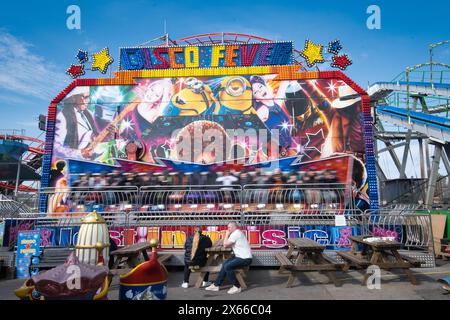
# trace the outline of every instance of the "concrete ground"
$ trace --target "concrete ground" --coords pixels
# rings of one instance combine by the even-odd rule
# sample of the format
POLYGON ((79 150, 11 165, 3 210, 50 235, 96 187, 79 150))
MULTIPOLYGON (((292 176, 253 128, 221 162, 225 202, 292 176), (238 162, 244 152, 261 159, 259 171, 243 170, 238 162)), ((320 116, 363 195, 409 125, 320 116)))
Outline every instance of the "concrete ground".
MULTIPOLYGON (((368 299, 385 300, 403 299, 410 300, 450 300, 450 294, 444 294, 444 290, 437 279, 450 276, 450 263, 437 260, 437 268, 427 268, 413 269, 420 285, 412 285, 406 276, 399 271, 394 273, 382 271, 381 284, 381 289, 370 289, 360 284, 363 276, 361 271, 352 270, 347 273, 336 273, 343 283, 342 287, 336 287, 332 284, 327 284, 328 279, 325 275, 314 272, 301 274, 291 288, 285 288, 288 276, 279 274, 276 268, 252 268, 245 279, 249 289, 243 290, 240 294, 230 295, 226 292, 230 286, 227 282, 219 292, 212 292, 195 288, 194 283, 197 277, 195 273, 191 275, 190 286, 187 290, 180 287, 183 277, 182 269, 173 267, 169 268, 168 291, 167 299, 176 300, 247 300, 336 300, 364 300, 368 299)), ((0 280, 0 300, 16 300, 13 291, 22 285, 23 280, 17 279, 13 280, 0 280)), ((108 294, 109 299, 114 300, 118 299, 119 284, 116 276, 108 294)))

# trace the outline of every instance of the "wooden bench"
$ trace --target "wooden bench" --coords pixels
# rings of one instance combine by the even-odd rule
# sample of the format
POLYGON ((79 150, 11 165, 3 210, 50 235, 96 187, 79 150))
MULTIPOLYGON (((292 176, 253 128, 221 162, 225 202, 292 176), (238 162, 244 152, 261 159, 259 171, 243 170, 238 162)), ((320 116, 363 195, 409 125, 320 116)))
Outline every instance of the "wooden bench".
MULTIPOLYGON (((207 266, 203 267, 197 266, 191 266, 190 268, 191 272, 196 273, 216 273, 220 272, 221 266, 207 266)), ((237 279, 242 289, 246 289, 247 287, 246 283, 245 283, 244 279, 246 276, 246 272, 250 271, 248 266, 246 267, 234 269, 236 276, 237 279)), ((203 277, 199 277, 196 282, 195 286, 196 288, 200 288, 203 281, 203 277)))
MULTIPOLYGON (((134 269, 130 268, 120 268, 118 269, 110 269, 108 273, 111 276, 123 275, 128 273, 132 270, 134 269)), ((161 254, 163 255, 158 255, 158 262, 163 265, 164 265, 164 263, 172 257, 172 254, 161 254)))
POLYGON ((290 268, 294 265, 290 259, 283 253, 282 252, 278 252, 277 254, 276 252, 275 258, 279 261, 280 265, 280 268, 278 272, 281 273, 285 270, 290 268))
POLYGON ((342 269, 344 271, 348 271, 350 264, 347 262, 349 261, 353 262, 353 266, 354 266, 362 268, 367 267, 371 264, 368 260, 358 256, 352 253, 339 251, 337 254, 346 260, 342 269))
POLYGON ((422 262, 416 259, 411 257, 404 254, 400 254, 400 257, 404 260, 408 262, 413 266, 411 267, 417 268, 421 267, 422 262))
POLYGON ((39 262, 36 264, 33 263, 33 257, 31 260, 29 268, 31 274, 32 269, 46 270, 51 269, 59 265, 63 264, 74 249, 68 248, 53 248, 43 248, 38 256, 33 256, 39 258, 39 262))
MULTIPOLYGON (((352 236, 348 238, 352 241, 352 252, 338 252, 338 254, 346 260, 345 270, 348 270, 350 264, 355 264, 360 267, 368 267, 372 265, 375 265, 384 270, 401 269, 408 277, 411 283, 414 285, 418 284, 417 280, 410 269, 410 268, 420 264, 418 260, 400 254, 399 249, 403 246, 400 242, 393 240, 379 239, 373 239, 369 240, 367 237, 359 236, 352 236), (355 253, 356 244, 362 244, 363 248, 359 255, 355 253)), ((361 285, 366 285, 371 273, 366 271, 361 285)))
POLYGON ((299 272, 315 272, 324 273, 336 286, 340 286, 341 282, 335 276, 334 272, 341 269, 341 265, 330 259, 324 255, 325 246, 318 244, 317 242, 307 238, 288 238, 288 250, 286 254, 279 252, 275 253, 275 258, 279 261, 280 265, 279 273, 288 273, 289 277, 287 282, 286 287, 291 287, 299 272))
POLYGON ((172 254, 160 254, 162 255, 158 255, 158 260, 160 264, 164 264, 167 261, 172 257, 172 254))

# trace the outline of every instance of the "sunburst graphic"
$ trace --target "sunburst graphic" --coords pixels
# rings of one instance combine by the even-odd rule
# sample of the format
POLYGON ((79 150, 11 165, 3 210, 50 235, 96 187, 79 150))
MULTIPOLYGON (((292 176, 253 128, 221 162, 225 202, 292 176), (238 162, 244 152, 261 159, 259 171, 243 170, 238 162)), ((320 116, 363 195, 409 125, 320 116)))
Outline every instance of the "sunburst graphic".
POLYGON ((121 131, 119 132, 128 132, 129 130, 133 130, 133 127, 134 125, 132 120, 127 118, 128 119, 125 119, 121 122, 119 130, 121 131))

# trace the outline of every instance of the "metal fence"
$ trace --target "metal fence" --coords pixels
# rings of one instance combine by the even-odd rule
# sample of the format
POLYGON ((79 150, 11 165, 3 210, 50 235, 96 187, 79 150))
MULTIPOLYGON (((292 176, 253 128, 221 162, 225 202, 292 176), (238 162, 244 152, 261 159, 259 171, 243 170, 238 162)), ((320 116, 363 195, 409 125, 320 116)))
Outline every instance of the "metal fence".
MULTIPOLYGON (((76 236, 83 216, 93 210, 101 212, 108 225, 111 237, 121 246, 158 237, 161 250, 180 251, 181 256, 186 237, 193 235, 195 227, 201 227, 214 241, 223 238, 227 223, 234 221, 240 224, 255 251, 256 265, 276 265, 273 250, 285 250, 288 238, 306 237, 326 246, 328 252, 350 249, 351 243, 349 235, 394 236, 402 245, 402 249, 425 263, 425 266, 434 266, 433 242, 429 212, 402 207, 362 212, 354 207, 350 187, 342 185, 283 185, 207 186, 167 186, 107 188, 74 188, 63 190, 46 189, 42 192, 47 196, 50 209, 48 213, 23 213, 11 212, 1 215, 7 225, 5 234, 11 249, 16 245, 18 231, 40 229, 42 245, 72 246, 76 244, 76 236)), ((181 258, 177 261, 182 264, 181 258)))
POLYGON ((184 186, 172 186, 166 187, 156 186, 140 187, 140 201, 139 205, 142 211, 167 212, 175 212, 179 211, 188 212, 225 212, 239 210, 241 209, 242 195, 242 187, 238 185, 232 185, 227 187, 212 185, 201 185, 197 186, 188 185, 184 186))
POLYGON ((41 191, 41 195, 44 195, 47 199, 47 213, 85 212, 95 210, 103 212, 112 212, 126 210, 138 210, 140 205, 140 196, 138 187, 110 187, 92 188, 81 187, 77 188, 63 189, 46 188, 41 191))
MULTIPOLYGON (((215 241, 223 237, 228 223, 232 221, 239 223, 246 234, 259 265, 276 265, 274 258, 274 250, 286 250, 288 238, 310 238, 327 247, 327 252, 339 260, 336 251, 349 249, 351 245, 350 236, 355 235, 385 236, 394 237, 400 242, 405 253, 423 262, 426 267, 435 266, 430 214, 404 212, 400 214, 393 212, 362 212, 356 209, 327 209, 315 214, 307 213, 294 213, 286 211, 245 212, 240 210, 202 212, 166 211, 144 211, 106 212, 102 213, 108 225, 111 237, 121 246, 156 238, 160 241, 160 250, 168 250, 182 256, 185 239, 194 233, 195 228, 200 227, 215 241), (337 225, 337 217, 344 218, 344 225, 337 225)), ((8 227, 9 247, 14 248, 18 231, 24 230, 41 229, 41 237, 50 239, 50 234, 55 233, 59 238, 58 243, 52 243, 51 246, 72 246, 76 244, 76 236, 82 218, 86 213, 77 213, 66 216, 57 217, 44 214, 21 214, 19 218, 6 218, 8 227)), ((182 258, 178 262, 182 265, 182 258)))
POLYGON ((341 184, 284 184, 282 185, 232 185, 228 186, 206 185, 148 186, 139 188, 135 187, 70 188, 64 189, 45 188, 41 193, 47 200, 47 213, 53 213, 80 212, 96 210, 106 212, 110 212, 127 210, 132 211, 163 211, 224 212, 238 210, 246 212, 274 210, 279 211, 287 210, 291 212, 308 211, 317 213, 325 209, 341 209, 354 207, 350 186, 341 184))

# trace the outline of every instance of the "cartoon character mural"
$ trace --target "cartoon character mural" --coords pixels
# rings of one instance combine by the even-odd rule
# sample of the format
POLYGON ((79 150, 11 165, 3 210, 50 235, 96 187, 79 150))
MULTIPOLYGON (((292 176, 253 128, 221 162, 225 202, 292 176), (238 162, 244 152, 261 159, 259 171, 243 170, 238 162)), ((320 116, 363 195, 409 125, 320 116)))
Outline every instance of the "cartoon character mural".
POLYGON ((184 81, 181 78, 180 85, 184 85, 184 88, 174 94, 169 105, 165 109, 162 114, 166 116, 196 116, 204 114, 211 113, 211 110, 215 108, 218 103, 210 87, 200 80, 191 76, 184 81))
POLYGON ((218 98, 220 102, 220 107, 216 109, 214 113, 222 115, 233 114, 255 114, 256 112, 252 104, 252 90, 250 84, 248 80, 241 76, 229 76, 231 77, 226 77, 221 81, 219 86, 217 90, 218 94, 218 98))
MULTIPOLYGON (((164 158, 210 164, 222 160, 244 157, 246 163, 254 163, 291 156, 299 156, 300 162, 322 159, 341 153, 353 154, 364 164, 365 156, 361 112, 361 97, 343 81, 334 79, 277 80, 277 74, 247 75, 135 79, 135 85, 76 86, 59 104, 57 110, 54 146, 52 158, 52 169, 60 171, 61 165, 56 166, 56 162, 70 158, 95 161, 108 164, 116 164, 115 158, 128 158, 126 147, 131 143, 140 146, 137 161, 158 164, 158 158, 164 158), (201 146, 200 155, 191 157, 181 154, 179 143, 183 135, 191 132, 195 127, 204 133, 209 128, 217 129, 221 142, 230 144, 232 150, 225 150, 222 157, 215 156, 204 136, 199 144, 192 143, 192 148, 201 146), (230 134, 229 130, 244 129, 257 130, 257 138, 239 138, 230 134), (276 140, 277 151, 270 146, 272 140, 276 140), (266 137, 259 135, 262 128, 268 133, 266 137)), ((364 183, 356 187, 357 192, 364 193, 365 178, 364 183)), ((364 165, 360 173, 361 179, 365 174, 364 165)))

